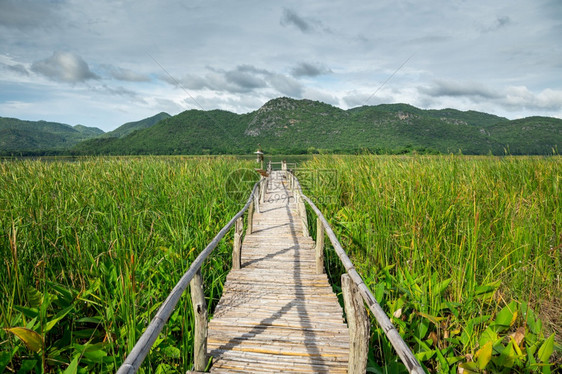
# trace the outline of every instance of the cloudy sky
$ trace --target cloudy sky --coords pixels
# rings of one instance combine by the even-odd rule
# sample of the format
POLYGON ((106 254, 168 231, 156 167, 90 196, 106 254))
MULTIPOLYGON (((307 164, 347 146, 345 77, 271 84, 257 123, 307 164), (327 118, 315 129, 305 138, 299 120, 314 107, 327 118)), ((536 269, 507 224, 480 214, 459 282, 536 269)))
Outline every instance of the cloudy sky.
POLYGON ((562 118, 562 2, 558 0, 405 0, 287 1, 245 0, 235 1, 155 0, 0 0, 0 116, 95 126, 107 131, 129 121, 135 121, 165 111, 173 115, 188 109, 222 109, 243 113, 254 111, 270 99, 282 96, 319 100, 345 109, 362 105, 403 102, 422 108, 451 108, 483 111, 510 118, 544 115, 562 118))

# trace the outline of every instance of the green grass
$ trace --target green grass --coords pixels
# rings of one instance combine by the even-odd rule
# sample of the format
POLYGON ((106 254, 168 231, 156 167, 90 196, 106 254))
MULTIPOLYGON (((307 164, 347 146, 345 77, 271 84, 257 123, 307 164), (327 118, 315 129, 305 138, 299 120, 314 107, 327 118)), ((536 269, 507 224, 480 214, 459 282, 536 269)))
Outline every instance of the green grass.
MULTIPOLYGON (((0 311, 0 370, 48 372, 114 372, 120 365, 164 299, 196 256, 242 206, 225 197, 225 180, 233 169, 253 164, 231 158, 95 158, 72 162, 17 161, 0 163, 0 249, 2 261, 0 265, 0 291, 3 296, 0 311), (4 330, 12 327, 24 327, 30 330, 4 330)), ((192 324, 190 298, 184 295, 142 368, 143 372, 184 372, 190 368, 193 353, 191 332, 192 324)), ((218 300, 225 277, 230 267, 231 235, 219 245, 204 266, 203 273, 208 300, 212 307, 218 300)))
MULTIPOLYGON (((494 348, 485 367, 492 372, 508 369, 543 370, 537 352, 547 337, 560 327, 562 255, 562 212, 560 208, 561 158, 541 158, 432 156, 414 157, 371 156, 357 157, 333 156, 316 158, 306 163, 304 167, 321 172, 309 174, 301 172, 303 178, 312 176, 307 191, 331 222, 338 236, 362 275, 410 346, 428 369, 456 373, 456 365, 463 363, 474 370, 469 362, 486 342, 493 340, 494 348), (509 355, 510 343, 508 335, 514 332, 522 327, 526 337, 520 344, 522 352, 509 355), (321 177, 329 172, 337 176, 337 183, 323 183, 321 177), (545 329, 537 324, 532 308, 545 319, 545 329), (481 337, 490 325, 493 335, 481 337), (507 314, 512 317, 505 326, 507 314), (501 318, 501 310, 508 309, 501 318)), ((371 363, 374 370, 394 372, 396 358, 381 337, 381 332, 373 324, 371 363)), ((332 278, 337 282, 341 269, 334 268, 332 278)))
MULTIPOLYGON (((301 182, 331 222, 342 243, 366 281, 422 364, 432 371, 457 372, 459 364, 476 371, 483 367, 488 372, 549 372, 548 361, 553 362, 560 337, 562 222, 560 203, 560 157, 540 158, 439 156, 435 157, 359 156, 324 156, 306 161, 305 166, 318 172, 301 174, 301 182)), ((111 158, 84 158, 72 161, 0 161, 0 293, 0 372, 47 372, 58 373, 115 372, 167 295, 196 256, 242 206, 225 195, 228 177, 234 168, 253 168, 256 163, 228 157, 157 157, 111 158)), ((141 372, 184 372, 191 368, 193 349, 190 298, 184 295, 142 368, 141 372)), ((203 272, 206 294, 211 311, 218 301, 231 261, 232 232, 206 261, 203 272)), ((373 320, 369 364, 371 372, 399 372, 403 367, 373 320)), ((327 247, 325 265, 336 290, 343 270, 333 252, 327 247)))

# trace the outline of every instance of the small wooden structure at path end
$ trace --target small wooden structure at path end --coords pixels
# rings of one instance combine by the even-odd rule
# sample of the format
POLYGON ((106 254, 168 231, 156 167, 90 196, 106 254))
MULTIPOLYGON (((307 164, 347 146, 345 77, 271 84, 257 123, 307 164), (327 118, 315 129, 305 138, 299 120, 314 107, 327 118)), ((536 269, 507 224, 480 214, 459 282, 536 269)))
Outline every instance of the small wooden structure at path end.
POLYGON ((270 166, 267 175, 255 184, 245 205, 216 236, 197 258, 172 291, 117 373, 136 373, 185 289, 190 286, 195 321, 194 342, 194 372, 204 372, 212 356, 211 373, 264 373, 283 372, 306 373, 364 373, 366 369, 370 325, 365 306, 371 311, 409 372, 423 374, 423 370, 353 266, 324 216, 311 200, 303 194, 297 178, 283 163, 282 170, 272 171, 270 166), (203 262, 232 227, 235 227, 232 269, 227 277, 222 296, 211 320, 207 322, 207 311, 200 270, 203 262), (324 273, 323 257, 325 235, 329 238, 347 272, 342 277, 345 314, 324 273), (317 236, 315 241, 309 235, 305 202, 317 216, 317 236), (248 211, 245 236, 243 215, 248 211))

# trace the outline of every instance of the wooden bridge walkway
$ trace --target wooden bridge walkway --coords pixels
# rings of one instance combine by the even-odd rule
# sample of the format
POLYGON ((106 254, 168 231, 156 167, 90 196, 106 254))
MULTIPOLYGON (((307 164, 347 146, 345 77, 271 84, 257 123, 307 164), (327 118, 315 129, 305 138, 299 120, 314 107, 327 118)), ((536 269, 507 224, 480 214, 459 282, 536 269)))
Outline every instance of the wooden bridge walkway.
POLYGON ((325 274, 316 275, 314 241, 303 233, 302 222, 298 215, 296 204, 283 173, 274 171, 270 177, 260 211, 253 214, 253 233, 245 235, 241 251, 241 269, 231 271, 227 277, 222 297, 209 324, 208 341, 208 354, 214 357, 211 373, 240 372, 262 373, 273 372, 325 372, 344 373, 348 370, 349 332, 343 318, 343 311, 325 274))
POLYGON ((417 374, 425 372, 356 270, 326 219, 313 201, 304 194, 296 176, 283 161, 281 171, 273 172, 255 184, 245 205, 217 234, 200 253, 169 294, 119 369, 117 374, 133 374, 138 371, 184 292, 189 285, 194 313, 193 345, 194 349, 193 373, 206 370, 209 355, 214 357, 211 372, 222 373, 314 372, 319 373, 334 372, 365 373, 367 366, 370 321, 365 306, 369 309, 408 371, 417 374), (206 301, 200 267, 232 227, 235 227, 232 270, 229 274, 213 318, 208 324, 206 301), (346 271, 341 277, 341 286, 348 325, 344 323, 343 312, 324 272, 323 260, 325 236, 329 238, 331 244, 346 271), (316 216, 317 244, 309 237, 305 201, 316 216), (243 216, 247 211, 248 232, 242 244, 243 216))

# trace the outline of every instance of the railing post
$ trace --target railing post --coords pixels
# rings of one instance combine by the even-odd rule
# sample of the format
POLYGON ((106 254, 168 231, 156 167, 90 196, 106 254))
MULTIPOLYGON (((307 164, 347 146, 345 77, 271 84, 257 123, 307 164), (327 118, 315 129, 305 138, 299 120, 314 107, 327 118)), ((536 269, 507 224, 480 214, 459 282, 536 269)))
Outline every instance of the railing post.
POLYGON ((242 239, 243 223, 243 219, 241 216, 236 222, 235 226, 234 239, 232 257, 233 262, 232 265, 232 270, 239 270, 241 267, 241 247, 242 239))
POLYGON ((289 186, 290 190, 294 192, 294 175, 292 172, 288 174, 290 175, 289 182, 289 186))
POLYGON ((282 163, 282 171, 287 171, 287 164, 286 160, 283 160, 282 163))
POLYGON ((350 337, 350 347, 348 373, 352 374, 359 373, 366 373, 366 368, 368 351, 370 323, 369 322, 363 300, 357 287, 348 274, 344 273, 341 278, 342 291, 344 300, 345 311, 347 319, 350 337))
POLYGON ((194 370, 201 372, 205 370, 207 363, 207 337, 208 333, 207 318, 207 308, 202 283, 201 268, 195 274, 190 283, 190 287, 193 311, 195 321, 194 326, 194 370))
POLYGON ((260 195, 261 181, 260 181, 257 189, 254 193, 253 201, 254 207, 256 212, 260 213, 260 204, 259 199, 260 201, 260 195))
MULTIPOLYGON (((253 220, 254 206, 255 202, 253 200, 252 202, 249 206, 248 211, 248 220, 247 218, 248 225, 247 230, 247 234, 252 234, 253 232, 253 220)), ((254 199, 255 201, 255 196, 254 199)))
POLYGON ((320 218, 317 216, 317 232, 315 252, 316 266, 316 274, 324 274, 324 244, 325 232, 323 224, 320 218))
POLYGON ((298 199, 297 203, 299 204, 299 215, 300 213, 303 229, 303 235, 306 237, 310 236, 309 235, 308 226, 308 222, 307 217, 306 208, 303 201, 301 192, 300 191, 298 195, 298 199))
POLYGON ((262 177, 262 179, 260 183, 260 203, 264 203, 265 201, 265 193, 267 186, 267 177, 262 177))

